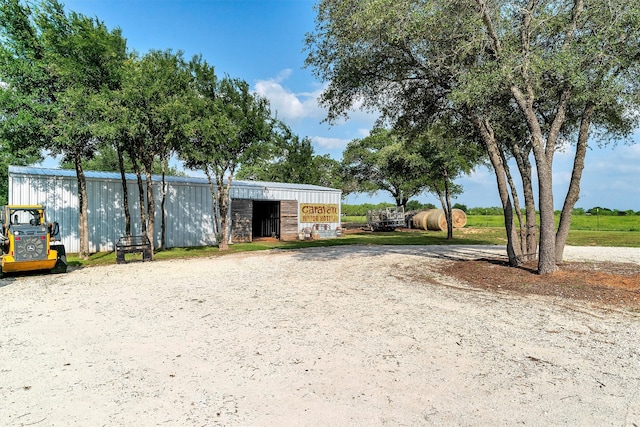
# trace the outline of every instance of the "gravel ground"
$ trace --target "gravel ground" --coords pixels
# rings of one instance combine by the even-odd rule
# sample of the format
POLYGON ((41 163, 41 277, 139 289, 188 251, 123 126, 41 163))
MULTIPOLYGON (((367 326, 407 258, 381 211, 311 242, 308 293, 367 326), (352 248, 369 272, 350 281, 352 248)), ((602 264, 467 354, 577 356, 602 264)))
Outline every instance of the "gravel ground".
MULTIPOLYGON (((436 267, 451 260, 503 255, 504 247, 371 247, 355 246, 229 255, 221 257, 118 265, 78 270, 66 274, 7 278, 0 280, 0 426, 81 426, 348 425, 585 425, 640 426, 640 312, 601 309, 551 298, 482 291, 438 273, 436 267), (414 280, 416 270, 429 280, 414 280)), ((640 248, 566 248, 565 260, 605 260, 640 264, 640 248)))

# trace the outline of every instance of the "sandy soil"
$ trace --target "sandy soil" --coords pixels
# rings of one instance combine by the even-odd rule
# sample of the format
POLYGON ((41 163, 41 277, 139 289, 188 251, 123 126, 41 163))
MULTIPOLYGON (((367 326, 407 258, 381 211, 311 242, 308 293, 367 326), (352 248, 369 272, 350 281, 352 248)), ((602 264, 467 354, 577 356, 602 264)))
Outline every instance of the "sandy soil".
MULTIPOLYGON (((482 290, 442 274, 439 267, 454 260, 500 256, 505 250, 494 247, 345 247, 233 255, 214 258, 128 264, 78 270, 66 274, 8 278, 0 280, 0 425, 111 426, 151 425, 188 426, 247 425, 593 425, 640 426, 640 310, 610 309, 557 298, 482 290)), ((565 259, 612 260, 640 264, 640 249, 567 248, 565 259)))

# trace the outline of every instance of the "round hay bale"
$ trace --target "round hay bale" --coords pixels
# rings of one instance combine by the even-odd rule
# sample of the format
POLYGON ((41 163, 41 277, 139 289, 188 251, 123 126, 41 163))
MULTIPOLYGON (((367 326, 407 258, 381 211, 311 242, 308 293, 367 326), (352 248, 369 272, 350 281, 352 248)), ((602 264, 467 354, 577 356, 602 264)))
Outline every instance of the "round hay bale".
POLYGON ((414 215, 412 219, 413 228, 427 230, 427 219, 430 213, 434 211, 434 209, 429 209, 431 210, 427 210, 421 211, 414 215))
POLYGON ((427 230, 438 231, 447 230, 447 226, 446 215, 442 209, 438 209, 431 213, 430 214, 427 219, 427 230))
POLYGON ((467 221, 466 213, 463 210, 459 209, 452 209, 452 223, 454 228, 462 228, 466 225, 467 221))

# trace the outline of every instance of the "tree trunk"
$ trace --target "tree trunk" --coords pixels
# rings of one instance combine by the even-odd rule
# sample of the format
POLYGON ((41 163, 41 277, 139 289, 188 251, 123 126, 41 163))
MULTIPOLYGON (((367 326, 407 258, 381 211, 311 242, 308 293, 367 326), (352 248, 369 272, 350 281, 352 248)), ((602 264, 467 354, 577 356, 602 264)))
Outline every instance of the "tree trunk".
POLYGON ((142 178, 142 173, 140 169, 139 163, 133 155, 130 155, 136 176, 137 180, 139 199, 139 204, 141 227, 141 234, 146 236, 147 232, 147 226, 146 205, 145 192, 143 183, 142 178))
POLYGON ((218 249, 221 251, 225 251, 229 249, 229 222, 227 217, 229 213, 229 191, 227 187, 223 184, 224 185, 218 185, 218 201, 220 208, 220 240, 218 243, 218 249))
POLYGON ((498 153, 498 148, 496 144, 492 144, 492 148, 489 149, 490 155, 490 160, 494 168, 496 176, 499 194, 502 203, 506 234, 507 238, 507 253, 510 266, 520 266, 523 262, 522 246, 520 242, 520 238, 515 225, 513 211, 513 207, 505 176, 505 168, 498 153))
MULTIPOLYGON (((538 263, 538 274, 548 274, 556 271, 556 233, 553 188, 553 174, 552 167, 556 144, 565 118, 566 110, 571 93, 567 88, 561 95, 555 116, 549 129, 545 145, 542 141, 542 134, 538 132, 539 128, 531 128, 536 131, 532 133, 532 146, 538 174, 539 205, 540 215, 540 239, 538 263)), ((532 107, 526 115, 536 117, 532 107)), ((528 118, 529 123, 533 121, 528 118)))
POLYGON ((166 215, 165 211, 166 193, 167 193, 166 186, 166 159, 163 158, 162 163, 162 178, 161 201, 161 234, 160 245, 163 251, 166 247, 166 215))
POLYGON ((536 163, 538 175, 539 202, 540 218, 540 238, 538 262, 538 274, 547 274, 556 271, 555 246, 555 221, 552 186, 552 169, 550 164, 543 158, 537 156, 536 163))
POLYGON ((406 206, 407 200, 401 196, 397 196, 399 197, 394 197, 395 201, 397 207, 401 207, 406 208, 406 206))
POLYGON ((489 123, 474 115, 470 118, 480 133, 495 172, 499 194, 503 206, 503 210, 507 240, 507 253, 510 266, 518 266, 522 264, 522 255, 521 246, 519 243, 519 236, 516 230, 513 214, 513 208, 507 183, 505 177, 505 168, 501 158, 500 151, 493 132, 489 123))
POLYGON ((524 248, 525 259, 529 261, 535 259, 537 255, 538 242, 537 223, 537 218, 532 181, 532 167, 528 157, 528 153, 524 153, 520 150, 516 148, 514 153, 522 181, 525 204, 525 225, 524 248))
POLYGON ((443 169, 444 197, 444 202, 445 202, 443 207, 447 223, 447 240, 453 240, 453 225, 452 214, 451 199, 448 174, 446 169, 443 169))
POLYGON ((217 194, 218 192, 216 184, 213 180, 212 176, 207 167, 205 167, 204 170, 208 180, 210 192, 212 198, 213 208, 213 230, 216 241, 219 245, 220 237, 220 224, 219 219, 218 198, 217 194))
POLYGON ((146 193, 147 197, 147 211, 148 215, 147 226, 147 234, 151 247, 151 254, 153 259, 155 244, 154 240, 155 232, 155 198, 153 193, 152 168, 152 163, 153 157, 151 157, 151 162, 145 162, 146 193))
POLYGON ((555 242, 556 234, 552 183, 553 185, 552 165, 555 148, 565 116, 568 103, 572 92, 567 88, 561 94, 555 116, 548 131, 546 142, 543 136, 543 132, 533 106, 534 98, 532 88, 528 88, 526 97, 517 86, 511 85, 510 90, 524 117, 531 135, 531 144, 538 174, 539 207, 540 215, 540 237, 538 263, 538 274, 547 274, 556 271, 555 242))
POLYGON ((447 225, 447 240, 453 240, 453 230, 451 202, 450 198, 445 190, 444 194, 440 192, 437 193, 439 199, 444 213, 447 225))
POLYGON ((74 159, 78 188, 79 216, 79 229, 80 245, 78 254, 81 259, 86 260, 88 259, 90 254, 89 245, 88 205, 88 199, 86 182, 86 178, 83 170, 80 156, 76 155, 74 159))
POLYGON ((224 251, 229 249, 229 223, 228 219, 229 207, 229 195, 232 178, 229 176, 226 186, 222 181, 222 177, 219 177, 218 190, 220 213, 220 228, 221 226, 220 234, 221 238, 218 246, 220 251, 224 251))
POLYGON ((407 198, 406 198, 401 190, 396 191, 396 187, 392 185, 388 190, 391 194, 395 201, 396 205, 396 207, 401 207, 406 208, 407 198))
POLYGON ((123 207, 125 218, 125 235, 130 237, 131 233, 131 222, 130 209, 128 199, 128 189, 124 164, 123 152, 120 146, 117 146, 117 152, 120 172, 122 184, 123 198, 123 207))
POLYGON ((520 250, 526 258, 526 233, 519 202, 517 191, 504 150, 500 150, 500 157, 505 173, 505 177, 509 186, 512 200, 513 200, 514 209, 513 210, 518 220, 519 225, 518 229, 520 250))
POLYGON ((572 212, 576 202, 579 198, 580 188, 580 183, 585 162, 586 153, 588 146, 588 137, 591 120, 595 107, 593 104, 588 104, 583 113, 578 138, 569 188, 564 202, 556 237, 555 245, 556 261, 560 263, 563 259, 563 254, 570 227, 572 212))

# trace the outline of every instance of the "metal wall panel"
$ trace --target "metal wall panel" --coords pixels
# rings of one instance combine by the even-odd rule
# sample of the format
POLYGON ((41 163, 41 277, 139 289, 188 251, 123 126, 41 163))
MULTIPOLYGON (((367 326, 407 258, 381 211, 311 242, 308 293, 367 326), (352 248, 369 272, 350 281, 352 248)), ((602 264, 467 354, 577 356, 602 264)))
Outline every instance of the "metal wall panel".
MULTIPOLYGON (((9 166, 9 204, 44 204, 47 208, 47 220, 60 223, 62 240, 68 253, 79 252, 79 225, 77 183, 74 171, 9 166)), ((166 219, 166 247, 185 247, 215 245, 213 205, 207 179, 197 178, 172 177, 167 180, 166 219)), ((87 172, 88 212, 90 232, 90 252, 113 251, 117 238, 125 234, 125 221, 123 209, 122 184, 118 173, 87 172)), ((342 191, 320 187, 291 184, 235 181, 231 188, 231 199, 295 201, 299 203, 320 203, 340 205, 342 191)), ((138 187, 135 175, 127 174, 127 184, 133 235, 141 234, 138 187)), ((156 205, 155 246, 159 247, 161 235, 161 186, 160 177, 154 177, 154 194, 156 205)), ((313 224, 298 223, 298 231, 313 224)), ((329 225, 333 230, 339 226, 339 222, 329 225)))
MULTIPOLYGON (((74 253, 79 252, 79 222, 77 188, 77 181, 75 177, 64 177, 40 175, 21 175, 14 173, 10 175, 9 204, 44 204, 47 208, 47 220, 59 222, 61 229, 61 236, 67 252, 74 253)), ((178 183, 169 183, 167 187, 166 214, 166 239, 167 247, 182 247, 215 245, 211 196, 207 186, 200 183, 193 183, 189 185, 178 183)), ((88 212, 90 251, 95 252, 114 250, 115 243, 119 237, 125 234, 125 221, 122 196, 122 185, 119 180, 87 178, 88 212)), ((133 235, 141 234, 139 197, 137 181, 129 181, 127 186, 133 235)), ((154 195, 156 203, 155 244, 159 248, 161 236, 161 182, 154 182, 154 195)))

